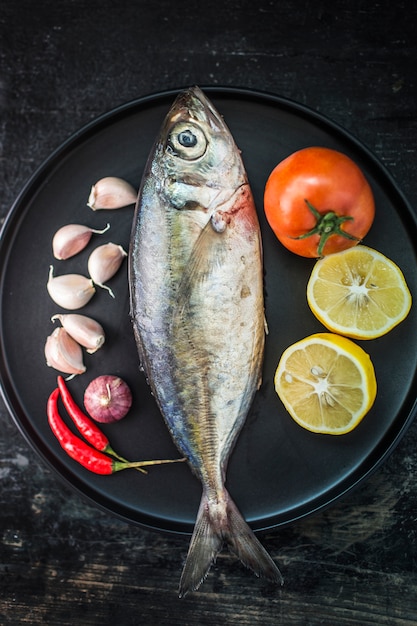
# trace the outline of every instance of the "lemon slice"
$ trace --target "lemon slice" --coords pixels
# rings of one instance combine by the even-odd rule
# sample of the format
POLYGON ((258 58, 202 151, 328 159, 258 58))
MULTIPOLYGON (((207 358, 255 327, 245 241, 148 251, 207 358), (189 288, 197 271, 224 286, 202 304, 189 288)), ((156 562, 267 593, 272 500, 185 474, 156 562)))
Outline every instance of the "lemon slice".
POLYGON ((360 347, 348 338, 330 333, 318 333, 310 336, 288 347, 283 353, 275 373, 274 381, 276 391, 288 412, 299 425, 312 432, 339 435, 347 433, 356 427, 374 403, 377 387, 374 368, 369 355, 360 347))
POLYGON ((371 339, 384 335, 405 318, 411 307, 411 295, 401 270, 395 263, 376 250, 362 245, 357 246, 325 257, 316 262, 307 285, 307 301, 313 313, 328 330, 358 339, 371 339))

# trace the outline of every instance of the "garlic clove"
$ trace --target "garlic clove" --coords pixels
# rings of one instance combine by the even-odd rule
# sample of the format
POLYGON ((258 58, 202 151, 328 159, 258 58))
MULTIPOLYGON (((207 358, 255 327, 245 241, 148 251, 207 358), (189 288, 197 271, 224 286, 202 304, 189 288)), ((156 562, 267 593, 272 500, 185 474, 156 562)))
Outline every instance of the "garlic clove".
POLYGON ((125 207, 136 203, 138 193, 130 183, 119 177, 105 177, 96 182, 91 189, 87 204, 92 210, 107 209, 116 209, 125 207))
POLYGON ((104 283, 112 278, 119 269, 124 259, 127 255, 127 252, 119 245, 110 242, 99 246, 92 251, 88 260, 88 272, 94 284, 108 290, 111 296, 114 297, 112 290, 104 284, 104 283))
POLYGON ((57 314, 52 317, 50 321, 54 321, 57 319, 61 322, 62 326, 73 339, 87 350, 88 353, 92 354, 102 347, 105 341, 105 335, 104 330, 100 323, 90 317, 80 314, 72 313, 70 314, 57 314))
POLYGON ((84 373, 86 368, 83 362, 82 348, 67 332, 62 326, 55 329, 51 335, 47 337, 44 350, 47 365, 63 373, 75 375, 84 373))
POLYGON ((54 256, 59 260, 65 260, 73 256, 85 248, 89 242, 93 233, 98 234, 104 234, 110 227, 109 223, 103 230, 97 230, 81 224, 67 224, 58 229, 55 234, 52 241, 52 247, 54 256))
POLYGON ((48 293, 54 302, 63 308, 71 310, 77 309, 83 307, 91 299, 95 292, 95 288, 92 280, 84 276, 77 274, 67 274, 55 277, 53 275, 53 266, 50 266, 49 276, 47 286, 48 293))

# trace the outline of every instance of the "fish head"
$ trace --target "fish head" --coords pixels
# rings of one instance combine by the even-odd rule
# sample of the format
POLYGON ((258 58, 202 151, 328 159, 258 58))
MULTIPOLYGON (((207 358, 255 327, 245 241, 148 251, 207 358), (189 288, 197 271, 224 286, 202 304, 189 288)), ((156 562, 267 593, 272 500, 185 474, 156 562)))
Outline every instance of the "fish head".
POLYGON ((207 210, 214 209, 220 205, 240 187, 247 183, 247 178, 239 151, 229 130, 221 116, 199 88, 193 87, 182 92, 178 95, 166 117, 156 144, 152 162, 153 175, 159 186, 158 191, 163 193, 171 205, 178 209, 184 208, 203 207, 207 210))

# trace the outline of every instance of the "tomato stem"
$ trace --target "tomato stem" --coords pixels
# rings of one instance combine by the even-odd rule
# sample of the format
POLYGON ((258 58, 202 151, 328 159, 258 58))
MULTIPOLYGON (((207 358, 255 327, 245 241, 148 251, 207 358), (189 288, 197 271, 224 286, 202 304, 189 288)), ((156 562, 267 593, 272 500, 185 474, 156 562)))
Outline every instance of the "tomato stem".
POLYGON ((307 206, 316 219, 316 224, 311 230, 295 238, 296 239, 305 239, 313 235, 318 235, 320 239, 318 244, 317 253, 320 258, 323 254, 323 250, 328 238, 334 235, 338 235, 346 238, 347 239, 359 242, 360 240, 356 237, 341 229, 341 227, 344 222, 349 221, 353 221, 353 216, 339 216, 333 211, 329 211, 323 214, 321 214, 306 198, 305 200, 307 206))

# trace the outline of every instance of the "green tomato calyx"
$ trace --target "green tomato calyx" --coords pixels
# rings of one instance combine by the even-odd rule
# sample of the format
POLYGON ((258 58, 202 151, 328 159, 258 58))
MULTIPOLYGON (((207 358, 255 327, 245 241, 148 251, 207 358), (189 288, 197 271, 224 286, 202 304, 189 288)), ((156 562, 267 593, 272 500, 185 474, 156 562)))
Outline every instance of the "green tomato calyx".
POLYGON ((323 256, 323 250, 326 243, 329 238, 334 235, 338 235, 350 240, 358 242, 361 241, 358 238, 341 229, 342 224, 348 221, 353 221, 353 216, 340 216, 331 210, 323 214, 321 214, 306 198, 305 200, 306 204, 309 209, 316 219, 316 224, 311 230, 295 238, 299 240, 308 238, 313 235, 319 235, 319 243, 317 249, 317 253, 318 257, 323 256))

